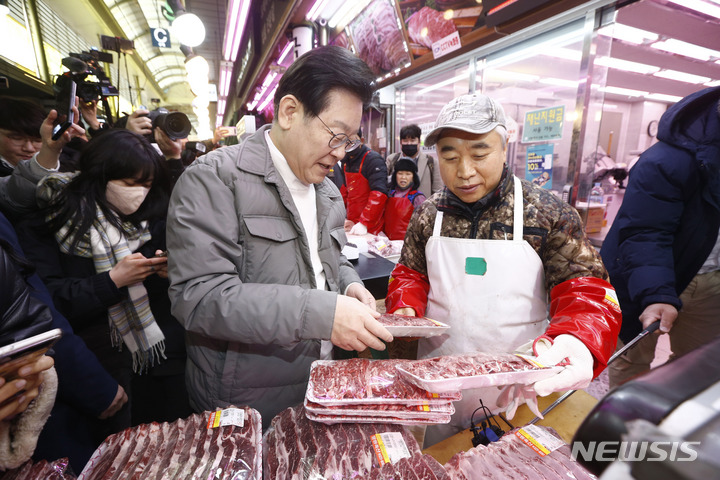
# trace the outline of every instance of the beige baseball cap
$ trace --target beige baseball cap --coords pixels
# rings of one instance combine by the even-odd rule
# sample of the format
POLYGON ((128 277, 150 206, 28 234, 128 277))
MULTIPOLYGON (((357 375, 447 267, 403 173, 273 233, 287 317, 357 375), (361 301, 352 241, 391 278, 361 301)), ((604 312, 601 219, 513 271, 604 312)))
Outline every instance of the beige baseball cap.
POLYGON ((433 129, 427 136, 424 142, 425 146, 430 147, 436 143, 443 129, 456 129, 477 134, 483 134, 491 131, 498 126, 506 127, 506 118, 503 108, 499 103, 487 96, 475 93, 463 95, 452 100, 444 106, 438 116, 433 129))

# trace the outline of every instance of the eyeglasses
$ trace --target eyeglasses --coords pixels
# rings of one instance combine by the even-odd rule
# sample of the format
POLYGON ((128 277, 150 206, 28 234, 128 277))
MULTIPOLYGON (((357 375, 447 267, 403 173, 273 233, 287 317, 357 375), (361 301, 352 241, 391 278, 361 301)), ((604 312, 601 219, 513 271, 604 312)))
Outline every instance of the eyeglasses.
POLYGON ((28 142, 31 142, 36 149, 42 148, 42 139, 35 137, 31 137, 21 134, 2 129, 0 129, 0 133, 7 138, 9 142, 18 147, 23 146, 28 142))
POLYGON ((343 145, 345 145, 344 149, 346 153, 347 152, 351 152, 363 143, 359 138, 354 140, 350 139, 347 135, 343 133, 335 134, 319 116, 317 117, 325 127, 331 134, 332 136, 327 145, 333 150, 338 148, 343 145))

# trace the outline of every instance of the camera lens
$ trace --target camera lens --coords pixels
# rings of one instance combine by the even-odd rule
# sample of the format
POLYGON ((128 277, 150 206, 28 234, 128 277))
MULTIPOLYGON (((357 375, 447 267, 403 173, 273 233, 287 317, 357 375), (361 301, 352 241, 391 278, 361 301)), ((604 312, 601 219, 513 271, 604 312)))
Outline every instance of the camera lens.
POLYGON ((192 126, 187 116, 181 112, 170 112, 157 118, 157 123, 168 136, 170 138, 174 140, 186 138, 192 130, 192 126))

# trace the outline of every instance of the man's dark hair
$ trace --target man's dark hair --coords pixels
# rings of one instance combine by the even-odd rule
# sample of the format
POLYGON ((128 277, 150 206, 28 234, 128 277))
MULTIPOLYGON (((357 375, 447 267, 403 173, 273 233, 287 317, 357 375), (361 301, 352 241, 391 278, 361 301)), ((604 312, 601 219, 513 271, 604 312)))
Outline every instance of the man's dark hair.
POLYGON ((326 108, 328 103, 328 95, 334 90, 343 90, 356 95, 366 106, 371 102, 375 87, 374 80, 375 76, 365 62, 346 49, 338 46, 323 46, 309 51, 297 59, 288 69, 281 78, 274 97, 274 107, 276 116, 280 100, 288 94, 294 95, 304 106, 306 116, 316 116, 326 108))
POLYGON ((402 127, 400 131, 400 139, 404 139, 419 138, 421 137, 421 130, 419 126, 415 124, 411 124, 402 127))
POLYGON ((0 96, 0 128, 35 138, 40 138, 40 128, 46 116, 44 109, 38 104, 31 101, 4 96, 0 96))

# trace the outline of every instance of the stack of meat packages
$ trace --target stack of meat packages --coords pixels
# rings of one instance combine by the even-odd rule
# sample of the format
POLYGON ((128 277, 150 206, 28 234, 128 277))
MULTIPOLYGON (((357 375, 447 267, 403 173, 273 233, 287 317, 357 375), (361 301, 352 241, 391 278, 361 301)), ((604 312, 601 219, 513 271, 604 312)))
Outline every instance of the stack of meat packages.
POLYGON ((320 360, 313 363, 305 399, 306 413, 309 419, 328 424, 354 422, 352 423, 431 424, 448 423, 454 411, 453 402, 461 399, 461 391, 453 391, 436 394, 431 393, 408 382, 398 374, 397 367, 409 364, 411 360, 371 360, 358 358, 346 360, 320 360))
POLYGON ((62 458, 51 462, 45 460, 41 460, 37 462, 29 461, 17 468, 0 473, 1 480, 75 480, 76 476, 72 473, 72 469, 67 458, 62 458))
POLYGON ((481 478, 491 478, 497 480, 537 479, 554 480, 589 480, 597 478, 586 470, 572 458, 569 446, 550 428, 531 425, 512 430, 501 437, 499 441, 491 443, 486 446, 480 445, 466 452, 461 452, 452 457, 444 467, 452 480, 471 480, 481 478))
POLYGON ((109 436, 97 449, 78 479, 83 480, 106 479, 148 479, 221 480, 260 480, 262 476, 262 423, 260 415, 257 411, 248 407, 229 407, 223 410, 192 415, 186 419, 181 419, 171 423, 154 423, 140 425, 109 436))
POLYGON ((443 466, 430 456, 422 454, 419 446, 413 436, 402 425, 384 425, 347 423, 328 425, 308 420, 304 407, 298 406, 283 411, 274 418, 265 436, 264 475, 265 480, 347 480, 360 478, 374 480, 451 480, 443 466))

